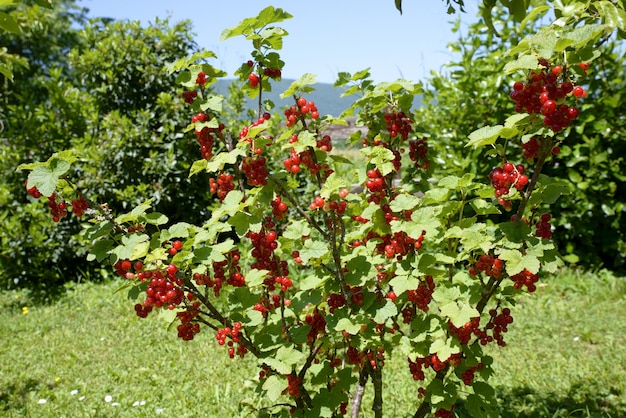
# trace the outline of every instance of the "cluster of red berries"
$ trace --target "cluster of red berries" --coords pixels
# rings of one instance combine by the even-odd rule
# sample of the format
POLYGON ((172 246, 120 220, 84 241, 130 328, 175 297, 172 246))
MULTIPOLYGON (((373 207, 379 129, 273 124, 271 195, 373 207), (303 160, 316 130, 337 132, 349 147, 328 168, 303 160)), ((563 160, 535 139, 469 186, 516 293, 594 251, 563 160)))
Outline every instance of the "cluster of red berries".
POLYGON ((452 405, 450 410, 449 410, 442 408, 438 409, 435 413, 435 417, 440 418, 455 418, 454 412, 454 405, 452 405))
POLYGON ((183 98, 186 103, 189 104, 193 104, 193 103, 196 97, 197 99, 198 93, 196 90, 191 90, 193 91, 186 91, 182 93, 183 98))
MULTIPOLYGON (((291 300, 286 298, 282 298, 279 294, 275 294, 271 296, 271 300, 265 296, 261 297, 259 301, 253 307, 253 309, 262 313, 263 317, 266 317, 268 311, 273 309, 277 309, 281 307, 281 305, 287 306, 291 306, 291 300)), ((268 282, 272 280, 273 279, 269 279, 268 282)))
POLYGON ((479 258, 474 266, 469 268, 469 275, 475 276, 479 274, 479 272, 484 272, 488 276, 498 278, 501 276, 504 266, 503 261, 497 257, 492 256, 488 254, 482 254, 479 258))
POLYGON ((424 370, 430 367, 435 371, 439 371, 444 369, 449 365, 455 367, 460 365, 462 353, 454 353, 446 361, 441 361, 436 354, 434 354, 424 357, 417 357, 415 361, 413 361, 408 357, 409 370, 415 381, 423 381, 425 378, 424 370))
POLYGON ((328 305, 330 313, 334 313, 335 310, 345 306, 346 302, 346 301, 345 297, 341 294, 337 293, 330 293, 327 300, 327 305, 328 305))
POLYGON ((378 169, 371 169, 367 171, 367 179, 365 185, 368 190, 371 194, 368 198, 369 202, 379 203, 386 197, 387 193, 386 194, 387 183, 386 179, 378 169))
POLYGON ((284 394, 288 393, 291 396, 295 398, 300 398, 301 394, 302 379, 298 377, 295 373, 291 373, 286 376, 288 381, 288 385, 286 389, 281 393, 284 394))
POLYGON ((272 200, 271 205, 272 209, 272 213, 274 217, 277 221, 283 220, 287 213, 288 209, 288 205, 284 202, 280 196, 277 196, 272 200))
POLYGON ((258 87, 260 82, 260 78, 258 74, 253 73, 248 76, 249 84, 251 88, 256 88, 258 87))
POLYGON ((407 116, 404 112, 392 112, 384 114, 384 118, 387 129, 391 138, 395 138, 399 135, 403 141, 407 140, 412 128, 411 124, 412 122, 407 116))
POLYGON ((59 202, 56 201, 57 196, 54 192, 49 198, 48 202, 48 206, 50 209, 50 213, 54 222, 59 222, 61 218, 67 217, 67 206, 66 202, 62 200, 59 202))
POLYGON ((182 249, 183 245, 182 241, 178 240, 173 240, 175 241, 171 242, 170 246, 168 249, 168 254, 173 257, 174 256, 182 249))
POLYGON ((463 346, 469 344, 472 336, 476 336, 481 345, 485 345, 495 340, 499 345, 504 346, 503 335, 507 330, 507 325, 513 322, 509 308, 504 308, 499 315, 496 309, 489 310, 490 319, 484 330, 480 328, 480 317, 474 317, 460 328, 455 327, 450 321, 448 323, 450 334, 456 336, 463 346), (492 335, 487 334, 491 330, 492 335))
POLYGON ((173 309, 183 301, 184 295, 184 291, 180 284, 174 281, 169 277, 164 276, 157 271, 154 278, 151 279, 146 290, 146 299, 144 302, 144 306, 151 305, 159 308, 165 305, 167 305, 169 309, 173 309))
POLYGON ((494 193, 495 197, 498 198, 498 203, 505 207, 505 209, 510 210, 511 206, 511 202, 501 196, 508 195, 511 185, 520 191, 528 184, 529 180, 528 176, 524 174, 524 168, 522 164, 515 165, 509 162, 505 162, 502 166, 493 168, 489 175, 489 177, 495 190, 494 193))
POLYGON ((226 260, 218 262, 213 262, 214 283, 221 283, 225 282, 234 287, 243 287, 245 284, 245 278, 241 273, 241 269, 239 265, 240 257, 239 249, 234 249, 226 254, 226 260), (228 269, 228 278, 226 278, 226 266, 228 269))
POLYGON ((268 287, 269 290, 274 290, 277 284, 281 284, 281 290, 284 286, 286 291, 291 285, 291 281, 288 277, 289 273, 286 261, 280 259, 274 252, 278 247, 277 234, 276 230, 272 229, 274 226, 273 222, 267 220, 265 227, 258 232, 249 231, 245 236, 251 240, 252 248, 251 254, 255 261, 250 265, 253 269, 269 271, 269 277, 264 280, 264 284, 268 287))
POLYGON ((241 332, 242 326, 241 322, 234 322, 231 329, 230 327, 221 328, 217 330, 216 338, 220 346, 227 345, 228 347, 228 352, 230 359, 234 358, 236 352, 241 358, 246 354, 247 350, 240 340, 241 336, 241 332), (235 350, 234 345, 237 344, 237 350, 235 350), (229 340, 227 343, 227 338, 229 340))
MULTIPOLYGON (((206 160, 210 160, 213 152, 213 145, 215 141, 215 135, 219 135, 225 127, 222 123, 216 128, 210 128, 205 126, 200 129, 195 129, 196 140, 200 147, 201 157, 206 160)), ((209 120, 209 116, 203 113, 200 113, 191 118, 193 123, 200 122, 204 122, 209 120)))
MULTIPOLYGON (((197 272, 193 274, 193 278, 197 285, 201 286, 203 285, 213 289, 214 295, 218 298, 224 281, 222 277, 219 277, 214 280, 207 274, 199 273, 197 272)), ((222 269, 223 271, 223 266, 218 263, 214 263, 213 266, 215 268, 222 269)))
POLYGON ((286 124, 287 127, 290 127, 296 124, 297 121, 302 117, 309 117, 312 119, 318 119, 320 115, 318 109, 313 101, 308 101, 303 97, 301 97, 296 100, 296 105, 293 105, 284 110, 284 114, 287 119, 286 124))
POLYGON ((305 318, 306 324, 312 327, 307 335, 307 344, 312 345, 317 338, 321 335, 325 334, 326 330, 326 321, 324 317, 317 308, 313 314, 307 314, 305 318))
POLYGON ((525 270, 517 274, 509 277, 514 283, 514 289, 522 289, 523 286, 526 286, 528 291, 532 293, 537 289, 535 283, 539 280, 538 276, 525 269, 525 270))
MULTIPOLYGON (((327 178, 332 172, 329 168, 328 164, 319 164, 316 159, 313 149, 307 149, 299 153, 298 153, 292 148, 290 152, 290 156, 283 161, 286 170, 296 175, 301 169, 301 165, 305 165, 309 170, 309 174, 312 176, 322 172, 327 178)), ((294 137, 297 141, 297 135, 293 135, 292 140, 294 137)), ((323 142, 317 141, 319 145, 323 142)))
POLYGON ((475 377, 475 374, 477 370, 481 370, 484 368, 484 364, 479 362, 477 366, 470 366, 466 368, 466 370, 461 373, 461 379, 463 380, 464 384, 468 386, 471 385, 475 377))
POLYGON ((217 193, 217 196, 220 202, 224 200, 228 193, 235 188, 234 179, 234 175, 229 173, 221 173, 216 180, 212 178, 209 181, 209 186, 211 194, 217 193))
POLYGON ((416 307, 424 312, 428 312, 428 306, 432 299, 432 295, 435 288, 435 284, 432 276, 428 275, 420 283, 416 289, 409 290, 407 296, 409 301, 413 303, 416 307))
POLYGON ((551 217, 549 213, 545 213, 541 215, 539 221, 535 223, 536 229, 535 236, 545 239, 552 239, 552 234, 550 221, 551 217))
POLYGON ((242 171, 246 177, 248 185, 255 186, 267 185, 267 178, 268 174, 266 165, 266 161, 265 157, 260 156, 255 158, 250 157, 246 157, 243 162, 241 167, 242 171))
MULTIPOLYGON (((192 320, 199 315, 200 303, 196 301, 189 307, 186 310, 178 312, 177 315, 181 322, 177 327, 178 337, 185 341, 189 341, 193 340, 194 336, 200 332, 200 324, 192 320)), ((196 299, 190 292, 187 297, 190 301, 196 299)))
POLYGON ((429 165, 429 161, 427 158, 428 147, 427 138, 423 137, 424 138, 409 141, 409 156, 411 160, 415 163, 415 168, 420 169, 427 170, 429 165))
POLYGON ((77 198, 72 200, 71 203, 71 209, 74 214, 78 217, 82 217, 83 216, 85 211, 89 208, 89 206, 87 202, 84 198, 80 197, 77 198))
POLYGON ((538 63, 543 68, 539 71, 533 71, 529 75, 526 83, 519 81, 515 82, 510 97, 515 103, 515 111, 520 112, 526 112, 530 114, 540 114, 544 116, 543 124, 556 133, 569 126, 570 122, 578 117, 579 113, 577 108, 563 103, 568 96, 579 98, 586 98, 586 91, 580 86, 575 86, 568 80, 562 66, 555 66, 551 68, 547 60, 541 58, 538 63))
POLYGON ((206 73, 204 71, 200 71, 197 76, 196 79, 196 83, 199 87, 203 88, 207 81, 206 77, 206 73))
POLYGON ((328 152, 332 151, 331 137, 328 135, 323 135, 321 139, 317 139, 316 142, 316 147, 322 151, 324 152, 328 152))
POLYGON ((182 303, 184 298, 183 283, 182 279, 178 278, 176 274, 178 269, 176 265, 172 264, 168 265, 165 270, 153 270, 138 272, 143 269, 143 263, 137 261, 134 265, 128 260, 119 260, 114 267, 119 275, 129 278, 140 278, 141 282, 149 280, 146 290, 146 299, 140 304, 135 305, 135 309, 138 315, 145 318, 154 308, 159 308, 166 307, 171 310, 182 303), (130 271, 134 268, 136 273, 130 271))
POLYGON ((538 157, 540 145, 539 140, 535 137, 531 137, 526 143, 522 143, 523 155, 527 160, 532 162, 534 158, 538 157))
MULTIPOLYGON (((57 201, 58 195, 54 193, 48 197, 48 205, 52 218, 55 223, 60 222, 61 219, 67 216, 68 212, 67 202, 62 199, 58 203, 57 201)), ((85 199, 81 197, 71 200, 71 210, 77 217, 82 217, 89 206, 85 199)), ((38 199, 42 196, 35 185, 29 188, 27 184, 27 193, 34 198, 38 199)))
POLYGON ((488 335, 486 331, 476 331, 475 333, 479 339, 481 345, 485 345, 495 340, 499 346, 505 346, 504 338, 503 334, 508 331, 508 325, 512 323, 513 321, 509 308, 503 308, 500 314, 496 309, 491 309, 489 312, 490 318, 489 322, 486 326, 486 329, 491 331, 492 335, 488 335))
POLYGON ((469 342, 472 336, 476 334, 476 332, 479 328, 480 324, 480 317, 474 317, 460 328, 454 326, 451 321, 448 321, 448 325, 450 332, 450 334, 456 336, 462 345, 467 345, 469 342))

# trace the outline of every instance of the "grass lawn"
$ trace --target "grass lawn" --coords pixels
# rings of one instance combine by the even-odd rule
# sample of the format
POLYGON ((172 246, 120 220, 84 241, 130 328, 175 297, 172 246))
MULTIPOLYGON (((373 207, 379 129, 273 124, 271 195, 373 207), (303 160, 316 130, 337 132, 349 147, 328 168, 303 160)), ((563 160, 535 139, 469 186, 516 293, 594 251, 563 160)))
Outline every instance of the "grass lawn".
MULTIPOLYGON (((180 417, 222 417, 255 416, 243 401, 258 405, 264 404, 256 392, 254 359, 230 360, 223 347, 218 346, 213 335, 205 329, 191 342, 182 342, 156 318, 140 319, 134 314, 133 303, 122 294, 114 292, 119 283, 110 282, 103 284, 84 284, 71 286, 64 297, 50 305, 34 306, 25 292, 0 292, 0 417, 153 417, 158 415, 180 417)), ((626 417, 626 279, 603 273, 566 272, 558 276, 544 278, 536 294, 526 296, 511 310, 515 320, 505 338, 508 347, 493 349, 495 375, 490 382, 497 388, 501 416, 546 417, 626 417)), ((417 386, 413 383, 403 359, 386 363, 385 416, 410 417, 414 411, 417 386)), ((365 403, 362 416, 372 416, 365 403)), ((456 412, 465 417, 460 404, 456 412)))

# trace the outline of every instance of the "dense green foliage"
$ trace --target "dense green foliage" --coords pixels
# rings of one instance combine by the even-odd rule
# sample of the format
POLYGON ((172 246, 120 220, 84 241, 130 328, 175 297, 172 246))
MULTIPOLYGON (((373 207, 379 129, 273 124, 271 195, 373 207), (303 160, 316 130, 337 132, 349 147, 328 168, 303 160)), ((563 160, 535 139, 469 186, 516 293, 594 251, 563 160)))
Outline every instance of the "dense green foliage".
POLYGON ((2 212, 0 272, 3 286, 33 286, 46 293, 67 280, 75 280, 77 271, 86 274, 94 268, 87 263, 77 233, 80 229, 78 222, 55 224, 24 193, 25 176, 15 170, 20 162, 42 159, 59 150, 73 148, 81 155, 82 161, 94 161, 98 164, 76 165, 84 180, 78 186, 90 190, 96 202, 109 202, 111 209, 120 210, 148 199, 174 219, 201 219, 211 199, 205 193, 207 178, 202 176, 188 180, 187 173, 198 145, 182 134, 190 115, 182 111, 182 102, 176 82, 165 70, 166 64, 196 51, 189 22, 175 23, 157 20, 146 28, 135 22, 87 21, 83 10, 75 6, 73 1, 66 1, 51 11, 36 6, 14 9, 11 14, 22 26, 21 34, 0 33, 0 42, 9 53, 27 61, 27 68, 15 70, 13 82, 5 82, 0 95, 0 119, 3 125, 0 161, 0 203, 2 212))

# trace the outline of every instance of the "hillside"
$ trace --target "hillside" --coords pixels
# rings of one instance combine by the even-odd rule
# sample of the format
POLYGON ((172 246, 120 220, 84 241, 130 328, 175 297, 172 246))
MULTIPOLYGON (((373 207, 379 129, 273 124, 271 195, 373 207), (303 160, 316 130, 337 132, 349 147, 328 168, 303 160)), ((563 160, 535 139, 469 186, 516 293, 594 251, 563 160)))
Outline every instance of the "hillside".
MULTIPOLYGON (((315 91, 307 95, 307 98, 315 102, 320 114, 329 114, 335 116, 339 116, 342 111, 349 107, 358 96, 339 97, 346 90, 342 88, 333 88, 333 85, 328 83, 318 83, 314 85, 315 91)), ((295 80, 289 79, 285 79, 280 81, 271 83, 273 88, 271 92, 264 93, 266 97, 274 102, 278 108, 283 108, 292 104, 293 100, 287 99, 282 99, 278 96, 287 89, 295 80)), ((215 86, 216 93, 221 94, 226 94, 231 83, 236 80, 224 79, 226 80, 219 80, 215 86)), ((416 97, 414 107, 421 107, 421 97, 416 97)), ((256 107, 256 102, 250 102, 249 107, 256 107)))

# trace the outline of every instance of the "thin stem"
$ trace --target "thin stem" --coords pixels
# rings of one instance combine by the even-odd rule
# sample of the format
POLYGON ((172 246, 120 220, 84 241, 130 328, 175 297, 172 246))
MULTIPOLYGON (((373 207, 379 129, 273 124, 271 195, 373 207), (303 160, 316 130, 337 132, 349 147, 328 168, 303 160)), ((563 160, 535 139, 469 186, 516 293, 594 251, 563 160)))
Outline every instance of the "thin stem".
POLYGON ((375 418, 382 418, 383 416, 382 378, 382 367, 378 367, 372 370, 371 373, 372 382, 374 389, 374 398, 372 406, 374 413, 375 418))
POLYGON ((359 380, 356 388, 352 403, 351 418, 358 418, 362 401, 363 396, 365 391, 365 386, 369 377, 367 370, 364 367, 360 372, 359 380))

